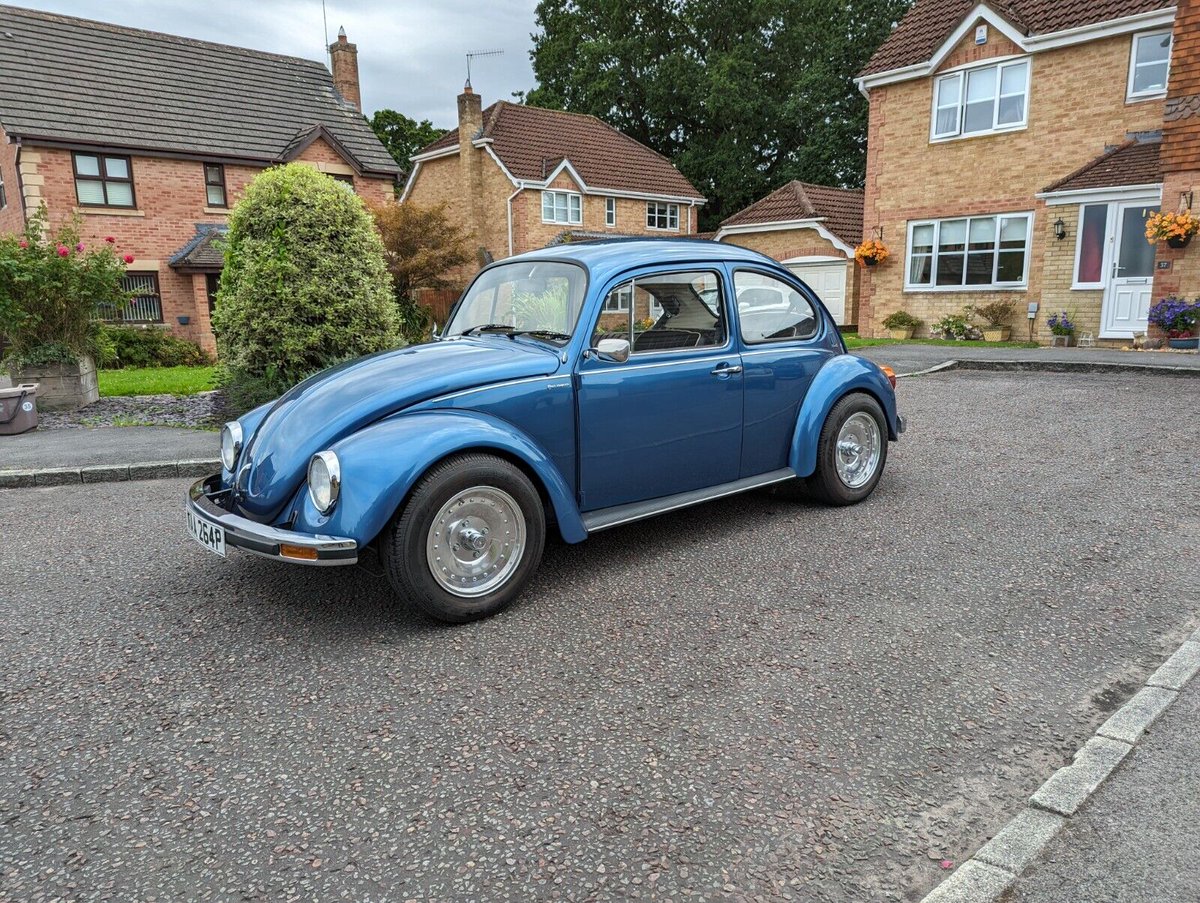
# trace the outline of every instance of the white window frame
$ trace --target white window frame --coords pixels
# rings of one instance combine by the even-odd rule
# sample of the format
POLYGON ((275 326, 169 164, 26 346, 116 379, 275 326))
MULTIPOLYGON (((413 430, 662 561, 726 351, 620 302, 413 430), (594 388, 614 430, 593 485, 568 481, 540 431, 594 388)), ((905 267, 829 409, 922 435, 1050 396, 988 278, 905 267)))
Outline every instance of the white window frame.
MULTIPOLYGON (((956 216, 937 219, 912 220, 907 225, 907 239, 904 263, 904 292, 967 292, 1024 291, 1028 287, 1034 220, 1033 211, 1015 211, 996 214, 972 216, 956 216), (937 285, 938 251, 942 224, 946 222, 966 221, 966 243, 969 250, 971 220, 995 219, 995 236, 993 248, 993 282, 985 284, 937 285), (1024 219, 1026 223, 1026 235, 1022 276, 1020 281, 1001 282, 995 279, 999 261, 999 245, 1003 220, 1024 219), (934 230, 929 283, 911 283, 911 274, 913 235, 915 228, 933 224, 934 230)), ((967 271, 964 263, 964 279, 967 271)))
POLYGON ((605 225, 609 227, 616 227, 616 198, 612 197, 605 197, 605 225))
POLYGON ((547 190, 541 192, 542 218, 543 223, 567 225, 580 225, 582 221, 582 195, 576 192, 547 190), (559 218, 559 198, 565 199, 564 207, 566 212, 564 218, 559 218), (546 217, 549 205, 550 217, 546 217))
POLYGON ((1127 91, 1126 98, 1127 102, 1134 102, 1165 97, 1167 93, 1167 86, 1169 82, 1173 44, 1173 36, 1170 29, 1136 33, 1131 38, 1127 81, 1127 91), (1134 79, 1137 66, 1137 50, 1140 40, 1159 38, 1164 36, 1171 36, 1167 51, 1167 71, 1163 88, 1146 91, 1134 92, 1134 79))
POLYGON ((633 293, 633 281, 628 281, 617 286, 606 296, 602 306, 601 314, 628 313, 631 309, 633 293), (615 295, 616 306, 609 306, 615 295))
POLYGON ((1072 274, 1071 289, 1092 291, 1107 289, 1108 277, 1112 267, 1113 240, 1117 213, 1118 203, 1110 201, 1093 201, 1079 204, 1076 228, 1076 243, 1072 274), (1101 263, 1100 279, 1096 282, 1079 282, 1078 278, 1083 236, 1084 214, 1086 207, 1101 206, 1106 207, 1104 242, 1101 263))
POLYGON ((646 229, 656 231, 671 231, 676 232, 680 231, 679 204, 656 201, 648 201, 646 205, 646 229), (654 224, 665 211, 667 226, 661 226, 654 224))
MULTIPOLYGON (((961 67, 945 72, 934 79, 931 102, 930 133, 930 142, 942 142, 1022 130, 1028 127, 1031 89, 1031 61, 1029 56, 1017 56, 988 61, 984 64, 961 67), (968 132, 963 131, 966 108, 965 96, 967 83, 970 73, 990 68, 995 69, 996 88, 993 101, 992 128, 968 132), (1025 85, 1021 120, 1017 122, 998 124, 1000 102, 1005 98, 1018 95, 1001 93, 1004 71, 1018 66, 1025 67, 1025 85), (957 99, 953 107, 958 111, 955 130, 938 133, 937 128, 939 91, 942 83, 955 78, 959 79, 957 99)), ((941 109, 951 109, 948 105, 941 109)))

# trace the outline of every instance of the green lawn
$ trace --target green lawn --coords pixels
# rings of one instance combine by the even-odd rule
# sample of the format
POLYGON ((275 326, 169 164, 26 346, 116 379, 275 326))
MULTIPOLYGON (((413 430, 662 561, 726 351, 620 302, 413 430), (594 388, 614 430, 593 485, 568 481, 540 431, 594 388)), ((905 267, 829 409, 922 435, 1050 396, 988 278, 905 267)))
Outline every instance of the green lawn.
POLYGON ((158 394, 189 395, 214 388, 215 367, 191 367, 180 366, 157 368, 130 368, 115 370, 99 370, 99 392, 102 397, 121 396, 134 396, 158 394))
POLYGON ((844 339, 848 350, 871 346, 913 344, 943 346, 973 347, 1014 348, 1035 348, 1039 347, 1038 343, 1013 341, 1007 342, 990 342, 979 340, 964 340, 926 339, 916 338, 901 340, 886 338, 861 338, 855 335, 845 335, 844 339))

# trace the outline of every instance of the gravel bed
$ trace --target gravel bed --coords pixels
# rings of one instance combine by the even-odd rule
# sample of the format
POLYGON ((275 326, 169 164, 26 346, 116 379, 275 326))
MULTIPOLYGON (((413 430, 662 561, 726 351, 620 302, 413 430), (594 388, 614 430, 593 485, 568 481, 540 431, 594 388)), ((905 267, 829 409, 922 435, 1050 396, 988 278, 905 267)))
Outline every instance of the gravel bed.
POLYGON ((224 395, 218 391, 208 391, 186 396, 160 395, 105 397, 81 410, 70 412, 39 412, 39 430, 73 429, 115 426, 168 426, 190 428, 216 428, 221 424, 224 407, 224 395))

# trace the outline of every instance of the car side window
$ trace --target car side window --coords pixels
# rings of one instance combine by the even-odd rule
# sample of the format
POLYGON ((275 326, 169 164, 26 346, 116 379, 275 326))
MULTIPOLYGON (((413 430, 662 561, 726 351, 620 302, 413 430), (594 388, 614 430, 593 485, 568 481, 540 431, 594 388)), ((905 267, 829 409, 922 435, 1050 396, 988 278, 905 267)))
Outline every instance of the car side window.
POLYGON ((707 271, 688 271, 683 272, 642 276, 614 287, 604 301, 592 339, 593 347, 602 339, 622 339, 629 342, 633 354, 690 349, 725 345, 727 338, 727 324, 719 274, 707 271))
POLYGON ((817 331, 818 321, 813 307, 801 293, 782 281, 767 275, 751 271, 738 271, 733 275, 742 337, 747 345, 812 337, 817 331))

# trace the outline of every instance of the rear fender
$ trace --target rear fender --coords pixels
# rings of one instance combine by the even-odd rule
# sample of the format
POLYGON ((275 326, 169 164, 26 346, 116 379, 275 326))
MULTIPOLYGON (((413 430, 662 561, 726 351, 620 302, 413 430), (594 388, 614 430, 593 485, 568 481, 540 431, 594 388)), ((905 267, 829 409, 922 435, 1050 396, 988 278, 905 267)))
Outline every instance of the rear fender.
POLYGON ((898 439, 898 429, 895 391, 881 369, 871 361, 849 354, 832 357, 814 377, 803 402, 797 420, 791 444, 789 464, 799 477, 811 476, 816 470, 817 447, 822 429, 831 409, 846 394, 857 391, 865 392, 875 397, 883 409, 887 423, 889 441, 898 439))
POLYGON ((438 461, 450 455, 469 450, 491 450, 521 461, 535 474, 550 501, 563 538, 572 544, 582 541, 587 534, 570 488, 547 454, 533 440, 510 425, 481 413, 460 411, 433 411, 398 415, 368 427, 332 445, 340 461, 342 477, 338 502, 328 517, 318 513, 304 485, 295 506, 296 516, 295 530, 354 538, 363 546, 380 534, 420 476, 438 461))

